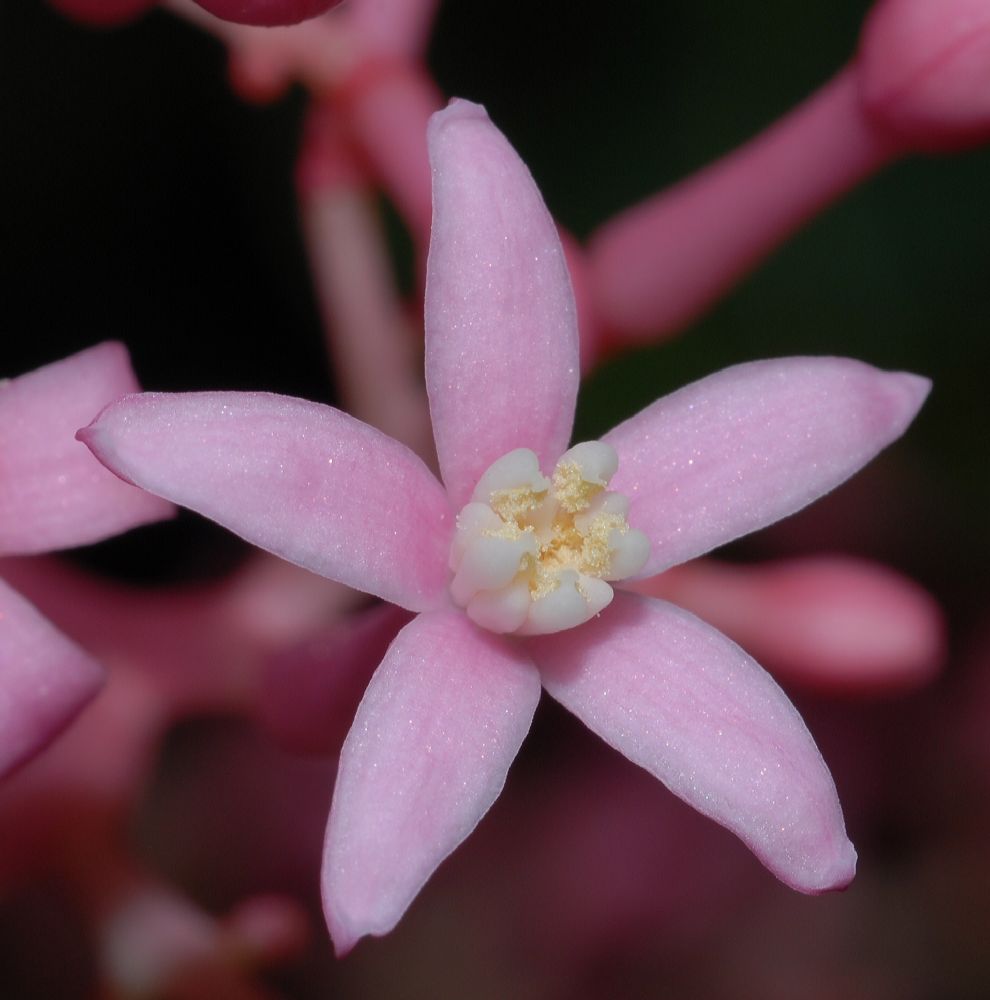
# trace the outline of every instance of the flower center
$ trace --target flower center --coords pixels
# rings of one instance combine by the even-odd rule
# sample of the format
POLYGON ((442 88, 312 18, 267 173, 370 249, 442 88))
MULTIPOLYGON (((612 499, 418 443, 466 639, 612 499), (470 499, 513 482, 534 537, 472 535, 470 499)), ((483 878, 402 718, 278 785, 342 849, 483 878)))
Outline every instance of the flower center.
POLYGON ((629 502, 624 495, 605 490, 619 463, 615 450, 600 441, 575 445, 560 458, 549 480, 541 474, 536 454, 528 449, 517 449, 496 460, 482 476, 469 503, 459 513, 450 559, 452 597, 476 623, 497 633, 546 634, 574 627, 597 615, 613 600, 613 590, 607 581, 617 581, 635 574, 645 565, 650 543, 643 533, 627 525, 629 502))

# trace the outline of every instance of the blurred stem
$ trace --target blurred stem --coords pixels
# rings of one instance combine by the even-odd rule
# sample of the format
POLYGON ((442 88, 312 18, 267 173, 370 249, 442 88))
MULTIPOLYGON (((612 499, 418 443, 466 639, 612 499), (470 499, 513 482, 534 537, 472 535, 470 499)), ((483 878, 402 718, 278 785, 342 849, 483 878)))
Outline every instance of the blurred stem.
MULTIPOLYGON (((311 268, 342 403, 349 412, 407 445, 433 464, 432 438, 417 339, 397 291, 383 229, 376 203, 360 182, 349 183, 345 172, 339 170, 325 183, 301 184, 300 209, 311 268)), ((339 144, 332 151, 324 150, 324 155, 342 156, 339 144)))
POLYGON ((798 228, 895 157, 903 150, 869 123, 861 108, 855 64, 848 66, 793 111, 745 145, 678 184, 615 217, 593 234, 589 249, 590 278, 598 312, 614 343, 636 342, 679 331, 717 301, 798 228))

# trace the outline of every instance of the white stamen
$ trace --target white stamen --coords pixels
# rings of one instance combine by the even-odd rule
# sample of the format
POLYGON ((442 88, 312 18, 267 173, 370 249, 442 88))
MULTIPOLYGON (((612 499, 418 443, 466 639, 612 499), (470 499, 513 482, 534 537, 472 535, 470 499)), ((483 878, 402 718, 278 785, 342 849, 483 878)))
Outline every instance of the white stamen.
POLYGON ((527 488, 536 493, 544 492, 550 488, 550 482, 540 473, 538 457, 531 449, 519 448, 508 453, 495 461, 482 476, 474 491, 472 499, 485 504, 490 503, 492 493, 496 491, 513 490, 527 488))
POLYGON ((605 491, 619 463, 615 450, 601 442, 585 442, 570 449, 557 463, 551 480, 541 474, 535 453, 519 448, 498 459, 481 477, 470 502, 460 512, 450 557, 452 597, 478 625, 499 633, 546 634, 580 625, 602 611, 614 598, 610 583, 638 573, 648 557, 649 541, 643 533, 627 525, 629 502, 623 495, 605 491))
POLYGON ((507 587, 497 590, 482 591, 474 596, 466 608, 469 617, 479 625, 499 634, 516 632, 525 622, 531 606, 529 586, 524 578, 507 587))
POLYGON ((573 463, 580 467, 583 479, 587 482, 605 486, 618 469, 618 456, 614 449, 604 442, 591 441, 577 444, 564 453, 557 463, 557 467, 573 463))
POLYGON ((609 568, 603 579, 614 581, 626 579, 641 571, 648 558, 650 549, 650 540, 642 531, 630 528, 623 532, 613 529, 609 536, 610 552, 611 556, 609 568))
POLYGON ((453 597, 459 603, 468 602, 476 592, 501 588, 509 585, 519 571, 524 556, 528 554, 535 557, 539 550, 534 536, 530 533, 524 533, 514 539, 487 535, 475 536, 467 546, 451 586, 453 597))

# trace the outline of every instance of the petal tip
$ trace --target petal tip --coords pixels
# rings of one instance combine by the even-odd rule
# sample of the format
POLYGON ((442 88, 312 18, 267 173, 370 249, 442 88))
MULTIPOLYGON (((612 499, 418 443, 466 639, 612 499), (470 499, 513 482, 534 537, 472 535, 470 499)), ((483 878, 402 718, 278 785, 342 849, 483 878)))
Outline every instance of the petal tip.
MULTIPOLYGON (((109 440, 110 436, 101 422, 109 406, 88 425, 76 431, 75 439, 85 445, 93 455, 105 468, 127 484, 141 488, 138 484, 121 471, 114 459, 114 450, 109 440)), ((171 512, 170 516, 174 515, 175 511, 174 505, 167 503, 168 508, 171 512)))
POLYGON ((447 106, 431 115, 431 120, 440 124, 460 120, 476 120, 489 121, 489 116, 484 105, 463 98, 453 97, 448 102, 447 106))
POLYGON ((105 340, 94 345, 86 351, 81 353, 87 353, 93 357, 99 357, 130 365, 130 354, 125 344, 118 340, 105 340))
POLYGON ((932 380, 926 377, 907 372, 892 373, 891 378, 897 380, 898 387, 906 410, 910 411, 912 417, 916 414, 927 398, 932 388, 932 380))
POLYGON ((848 888, 856 875, 857 863, 857 853, 851 842, 846 837, 836 848, 834 855, 827 864, 823 865, 814 878, 809 878, 806 885, 794 886, 800 891, 809 895, 819 895, 829 892, 843 891, 848 888))
POLYGON ((76 440, 85 445, 101 463, 106 464, 105 454, 108 450, 105 431, 100 425, 102 414, 94 419, 91 423, 77 430, 74 436, 76 440))
POLYGON ((87 445, 92 450, 97 438, 97 432, 94 426, 95 422, 77 430, 75 434, 75 439, 87 445))
POLYGON ((432 151, 443 133, 453 126, 466 122, 477 122, 490 125, 490 119, 484 106, 461 98, 451 98, 446 107, 433 113, 430 118, 427 131, 428 145, 432 151))
POLYGON ((881 411, 892 434, 891 441, 903 434, 918 414, 932 388, 932 381, 925 377, 906 372, 884 372, 882 378, 881 403, 881 411))
POLYGON ((342 959, 348 956, 361 939, 369 935, 382 935, 388 933, 391 927, 381 929, 369 926, 370 922, 344 918, 325 895, 324 900, 324 914, 336 957, 342 959))
POLYGON ((840 854, 831 870, 829 880, 823 891, 843 891, 849 887, 856 875, 858 858, 857 853, 851 842, 846 840, 840 854))
POLYGON ((360 938, 360 936, 349 935, 339 930, 331 930, 331 938, 335 955, 337 959, 344 959, 350 954, 360 938))

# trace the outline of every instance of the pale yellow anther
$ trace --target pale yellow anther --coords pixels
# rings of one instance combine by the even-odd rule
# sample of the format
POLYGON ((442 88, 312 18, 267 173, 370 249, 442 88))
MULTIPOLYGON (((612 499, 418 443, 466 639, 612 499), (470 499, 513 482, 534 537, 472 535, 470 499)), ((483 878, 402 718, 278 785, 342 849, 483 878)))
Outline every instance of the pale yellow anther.
POLYGON ((469 504, 461 511, 451 552, 452 596, 478 624, 493 631, 543 635, 582 624, 609 604, 614 593, 608 583, 635 574, 645 563, 650 545, 644 534, 627 526, 628 499, 606 489, 619 461, 613 448, 601 442, 585 442, 570 449, 558 462, 550 479, 543 477, 535 453, 519 448, 494 462, 479 481, 469 504))

